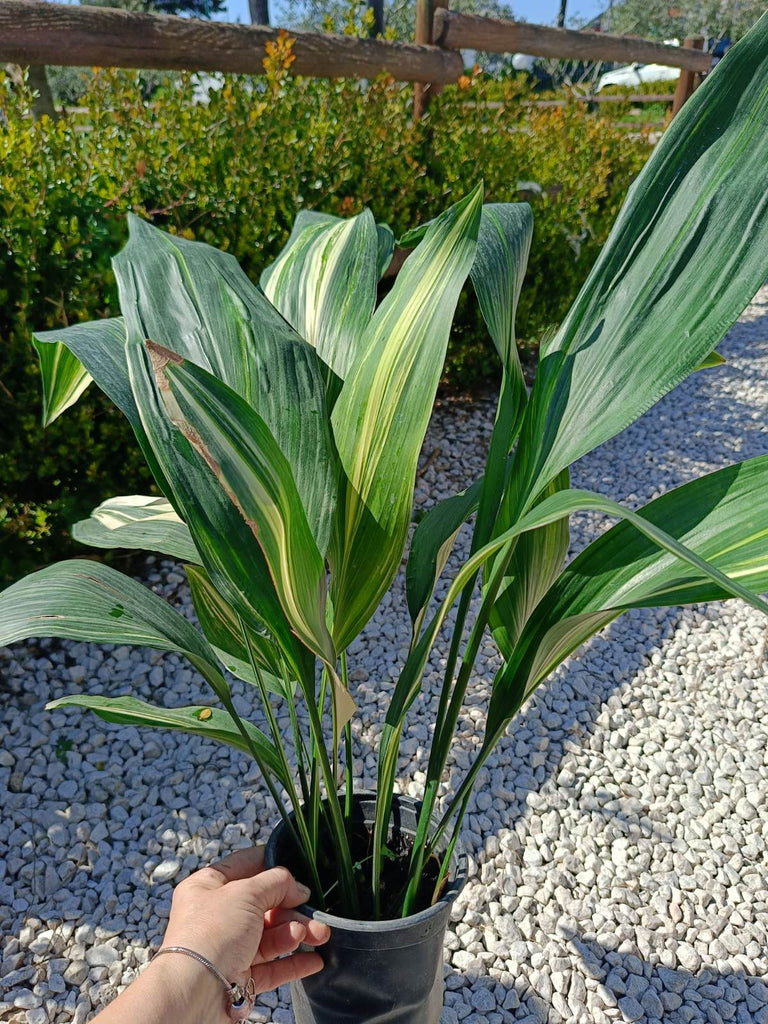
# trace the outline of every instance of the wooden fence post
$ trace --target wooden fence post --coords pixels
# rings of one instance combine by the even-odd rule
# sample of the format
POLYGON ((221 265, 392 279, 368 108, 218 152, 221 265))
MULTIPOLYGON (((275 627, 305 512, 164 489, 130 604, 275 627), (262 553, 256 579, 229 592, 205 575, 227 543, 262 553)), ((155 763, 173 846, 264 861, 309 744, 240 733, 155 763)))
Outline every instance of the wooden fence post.
MULTIPOLYGON (((415 35, 415 42, 421 42, 427 44, 433 44, 435 38, 434 25, 434 14, 437 9, 448 10, 448 0, 417 0, 415 35)), ((438 83, 430 83, 426 84, 414 83, 414 108, 413 112, 414 120, 419 120, 424 114, 430 98, 442 91, 443 85, 438 83)))
POLYGON ((53 97, 47 78, 45 65, 29 65, 27 80, 29 87, 38 93, 33 105, 33 115, 37 121, 45 115, 57 120, 59 115, 55 107, 53 97))
MULTIPOLYGON (((674 117, 694 92, 701 80, 700 73, 693 71, 682 70, 678 80, 673 102, 672 115, 674 117)), ((704 50, 704 37, 689 37, 684 40, 683 47, 690 49, 704 50)))
MULTIPOLYGON (((415 29, 414 41, 418 44, 430 44, 432 35, 432 0, 417 0, 416 6, 415 29)), ((427 103, 427 94, 428 84, 414 83, 413 114, 414 121, 418 121, 423 117, 427 103)))

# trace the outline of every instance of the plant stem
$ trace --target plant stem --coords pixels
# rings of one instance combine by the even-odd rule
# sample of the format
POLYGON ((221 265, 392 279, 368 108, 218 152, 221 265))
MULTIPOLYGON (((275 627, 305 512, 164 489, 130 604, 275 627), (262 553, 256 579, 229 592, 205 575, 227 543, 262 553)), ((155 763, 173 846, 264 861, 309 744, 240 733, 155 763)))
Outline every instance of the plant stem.
POLYGON ((338 795, 338 790, 335 777, 323 739, 322 725, 312 692, 310 700, 310 693, 306 695, 311 727, 314 737, 316 754, 319 758, 326 789, 326 800, 329 812, 329 822, 335 843, 340 873, 340 884, 349 912, 354 916, 359 916, 359 901, 355 885, 351 854, 338 795))
MULTIPOLYGON (((439 787, 461 707, 490 611, 483 617, 484 603, 472 630, 452 696, 451 688, 466 621, 477 577, 475 572, 462 591, 444 676, 430 752, 424 795, 409 868, 409 880, 402 912, 404 917, 411 913, 417 896, 425 860, 425 843, 439 787)), ((508 453, 521 423, 525 391, 512 385, 512 378, 505 372, 502 378, 496 417, 487 456, 485 476, 470 551, 470 557, 488 541, 491 535, 505 483, 508 453)))
MULTIPOLYGON (((294 747, 296 755, 298 774, 302 792, 302 797, 305 808, 310 808, 310 793, 305 758, 305 742, 299 726, 298 718, 293 698, 290 688, 290 680, 284 664, 281 660, 283 680, 286 688, 286 695, 294 740, 294 747)), ((313 851, 317 848, 313 842, 313 851)))
MULTIPOLYGON (((462 784, 454 796, 429 841, 426 851, 427 858, 433 853, 436 845, 445 830, 458 807, 468 800, 478 775, 496 744, 503 734, 506 728, 506 724, 491 737, 486 737, 478 754, 462 784)), ((466 808, 460 811, 460 821, 466 808)))
MULTIPOLYGON (((224 692, 207 677, 204 667, 200 665, 199 669, 215 693, 221 700, 248 748, 261 773, 283 821, 288 829, 291 835, 297 850, 303 852, 301 842, 294 823, 273 781, 271 772, 259 754, 257 749, 235 708, 228 691, 224 692)), ((280 780, 287 791, 290 785, 290 773, 286 778, 280 780)), ((311 872, 313 866, 308 862, 311 872)))
POLYGON ((437 901, 439 897, 443 882, 448 872, 456 844, 459 837, 461 824, 469 803, 471 791, 466 795, 459 811, 452 835, 446 851, 442 860, 440 869, 430 902, 430 905, 434 905, 437 901))
MULTIPOLYGON (((349 832, 351 821, 353 803, 354 781, 354 767, 351 722, 347 722, 345 726, 345 806, 344 811, 346 824, 349 832)), ((346 651, 342 651, 340 657, 341 675, 344 686, 349 689, 346 651)))
POLYGON ((302 842, 298 845, 299 852, 303 852, 305 860, 312 876, 313 887, 319 895, 319 900, 323 900, 322 889, 317 868, 317 851, 313 846, 301 804, 292 777, 292 773, 286 755, 279 728, 260 669, 255 659, 249 636, 241 618, 240 620, 241 630, 247 646, 251 668, 254 673, 277 751, 284 769, 287 783, 286 787, 294 812, 294 819, 302 842))

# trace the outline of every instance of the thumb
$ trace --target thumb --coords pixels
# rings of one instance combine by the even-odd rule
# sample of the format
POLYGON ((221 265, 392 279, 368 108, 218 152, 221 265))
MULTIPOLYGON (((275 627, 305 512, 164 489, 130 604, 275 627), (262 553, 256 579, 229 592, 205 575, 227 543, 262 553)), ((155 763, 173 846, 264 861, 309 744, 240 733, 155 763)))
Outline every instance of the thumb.
POLYGON ((256 876, 243 880, 242 885, 247 888, 252 898, 260 910, 265 913, 278 907, 294 908, 308 901, 312 892, 309 888, 296 881, 288 869, 284 867, 279 866, 262 872, 256 876))

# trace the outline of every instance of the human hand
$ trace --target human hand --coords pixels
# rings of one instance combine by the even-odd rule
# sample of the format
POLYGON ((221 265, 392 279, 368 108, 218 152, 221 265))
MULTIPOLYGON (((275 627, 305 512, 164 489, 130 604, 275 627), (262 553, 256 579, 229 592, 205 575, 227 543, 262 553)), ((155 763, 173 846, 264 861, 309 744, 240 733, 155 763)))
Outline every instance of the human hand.
POLYGON ((316 952, 295 952, 301 943, 316 946, 326 942, 331 934, 327 925, 312 920, 294 909, 308 900, 310 891, 296 881, 287 869, 280 867, 264 870, 264 847, 254 847, 238 851, 184 879, 174 890, 170 917, 163 944, 185 946, 208 958, 229 981, 243 985, 252 976, 257 993, 273 989, 287 982, 308 976, 322 969, 323 961, 316 952))

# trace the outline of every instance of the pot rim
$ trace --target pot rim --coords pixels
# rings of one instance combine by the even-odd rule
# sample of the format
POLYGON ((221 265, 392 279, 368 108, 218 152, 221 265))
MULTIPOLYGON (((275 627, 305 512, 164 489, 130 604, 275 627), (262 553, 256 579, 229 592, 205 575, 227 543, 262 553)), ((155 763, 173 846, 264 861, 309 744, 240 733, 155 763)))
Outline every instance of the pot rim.
MULTIPOLYGON (((389 933, 427 923, 436 916, 444 912, 446 904, 453 903, 463 889, 468 877, 468 862, 459 837, 452 855, 452 870, 448 876, 448 884, 444 892, 435 904, 407 917, 392 918, 378 921, 363 920, 338 916, 315 908, 308 904, 301 904, 296 911, 328 925, 332 929, 342 929, 366 932, 389 933)), ((271 831, 267 844, 267 852, 272 844, 277 833, 286 827, 284 821, 280 818, 271 831)), ((393 801, 407 803, 418 807, 419 801, 404 794, 394 794, 393 801)), ((353 794, 354 799, 376 799, 376 793, 372 791, 360 791, 353 794)))

